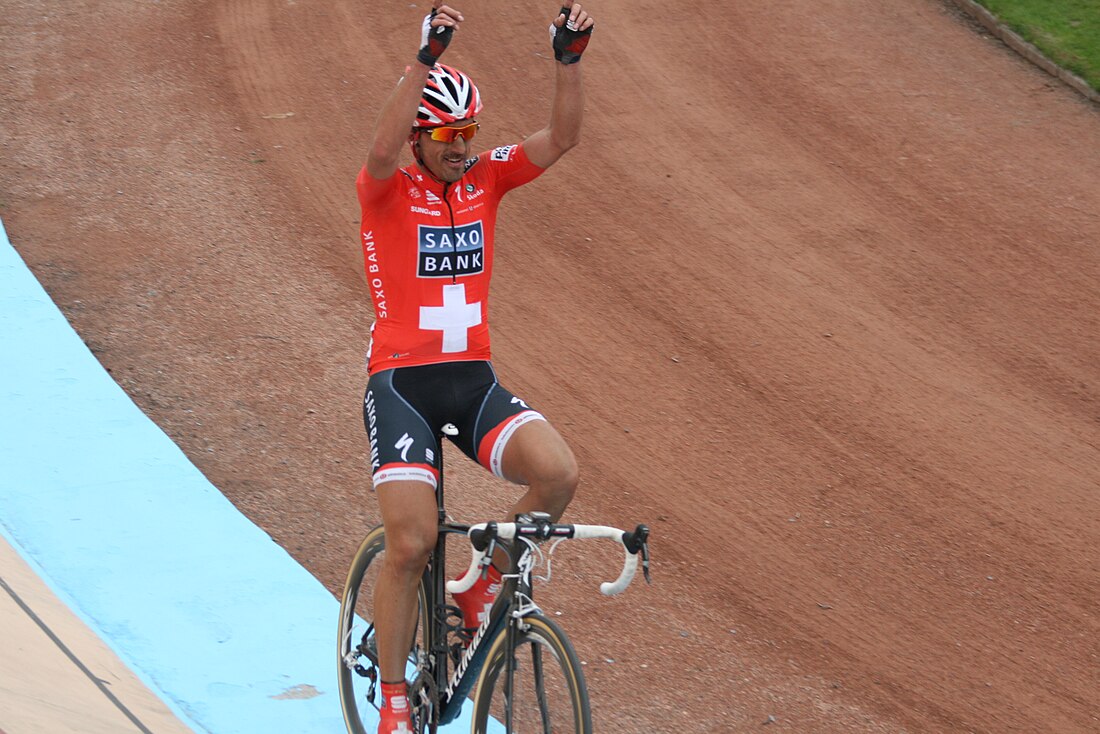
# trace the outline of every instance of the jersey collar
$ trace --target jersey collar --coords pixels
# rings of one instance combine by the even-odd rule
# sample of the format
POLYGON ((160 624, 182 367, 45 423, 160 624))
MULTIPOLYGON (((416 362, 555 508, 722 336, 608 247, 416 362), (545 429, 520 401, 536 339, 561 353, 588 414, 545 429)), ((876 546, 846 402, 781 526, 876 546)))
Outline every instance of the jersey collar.
POLYGON ((410 177, 418 186, 443 198, 445 186, 448 193, 454 190, 455 186, 462 183, 466 175, 479 158, 475 156, 466 160, 466 166, 462 178, 452 184, 447 185, 435 178, 427 169, 418 162, 410 166, 410 177))

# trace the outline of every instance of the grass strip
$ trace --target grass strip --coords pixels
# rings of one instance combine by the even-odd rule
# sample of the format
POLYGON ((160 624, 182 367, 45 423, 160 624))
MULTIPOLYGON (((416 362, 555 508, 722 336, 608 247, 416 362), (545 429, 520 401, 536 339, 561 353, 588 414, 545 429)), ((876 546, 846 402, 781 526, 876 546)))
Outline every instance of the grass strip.
POLYGON ((977 0, 1011 29, 1037 47, 1051 60, 1080 77, 1096 90, 1100 91, 1100 0, 977 0))

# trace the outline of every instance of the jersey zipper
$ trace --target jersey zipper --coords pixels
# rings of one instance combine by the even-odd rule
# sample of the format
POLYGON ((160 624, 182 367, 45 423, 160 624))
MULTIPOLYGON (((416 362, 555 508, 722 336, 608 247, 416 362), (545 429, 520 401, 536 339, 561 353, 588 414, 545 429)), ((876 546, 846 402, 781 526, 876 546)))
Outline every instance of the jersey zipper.
MULTIPOLYGON (((452 234, 452 245, 454 257, 454 264, 457 266, 458 259, 457 254, 457 234, 453 209, 448 197, 448 192, 452 182, 446 182, 443 186, 443 199, 448 209, 452 234)), ((452 284, 457 283, 457 273, 452 273, 452 284)))

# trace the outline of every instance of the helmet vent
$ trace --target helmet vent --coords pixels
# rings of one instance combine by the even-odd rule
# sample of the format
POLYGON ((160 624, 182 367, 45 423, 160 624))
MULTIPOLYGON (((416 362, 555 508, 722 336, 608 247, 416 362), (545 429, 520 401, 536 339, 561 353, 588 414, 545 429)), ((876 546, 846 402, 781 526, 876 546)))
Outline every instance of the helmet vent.
POLYGON ((476 87, 468 76, 462 72, 442 64, 436 64, 429 73, 422 97, 416 120, 416 127, 431 127, 473 117, 480 113, 482 106, 480 96, 476 87))

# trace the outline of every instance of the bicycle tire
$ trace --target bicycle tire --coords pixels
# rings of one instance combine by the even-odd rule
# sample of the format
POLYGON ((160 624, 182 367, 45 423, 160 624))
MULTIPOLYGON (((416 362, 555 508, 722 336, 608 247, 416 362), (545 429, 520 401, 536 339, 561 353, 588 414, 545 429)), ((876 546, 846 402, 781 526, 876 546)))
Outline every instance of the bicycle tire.
MULTIPOLYGON (((355 670, 349 660, 373 662, 366 634, 373 623, 373 596, 374 584, 383 562, 385 549, 385 534, 382 526, 377 526, 370 531, 356 552, 349 570, 341 599, 337 648, 338 658, 340 701, 348 734, 374 734, 378 716, 372 714, 369 729, 360 706, 371 709, 380 704, 380 684, 376 684, 373 699, 367 697, 370 681, 355 670), (362 650, 365 644, 369 651, 362 650)), ((417 639, 424 650, 431 650, 431 625, 424 623, 431 618, 427 612, 427 592, 428 576, 426 571, 418 586, 418 620, 414 637, 410 642, 410 658, 417 652, 417 639)), ((428 729, 427 716, 421 716, 414 724, 416 733, 420 734, 428 729)), ((411 692, 414 680, 408 680, 411 692)), ((415 707, 418 701, 409 700, 415 707)))
POLYGON ((590 705, 582 668, 571 643, 558 625, 540 614, 533 614, 522 619, 525 629, 516 632, 516 666, 513 683, 513 695, 507 695, 506 655, 508 651, 507 630, 502 630, 494 640, 475 690, 472 734, 496 734, 506 732, 507 708, 511 708, 512 725, 510 734, 592 734, 590 705))

